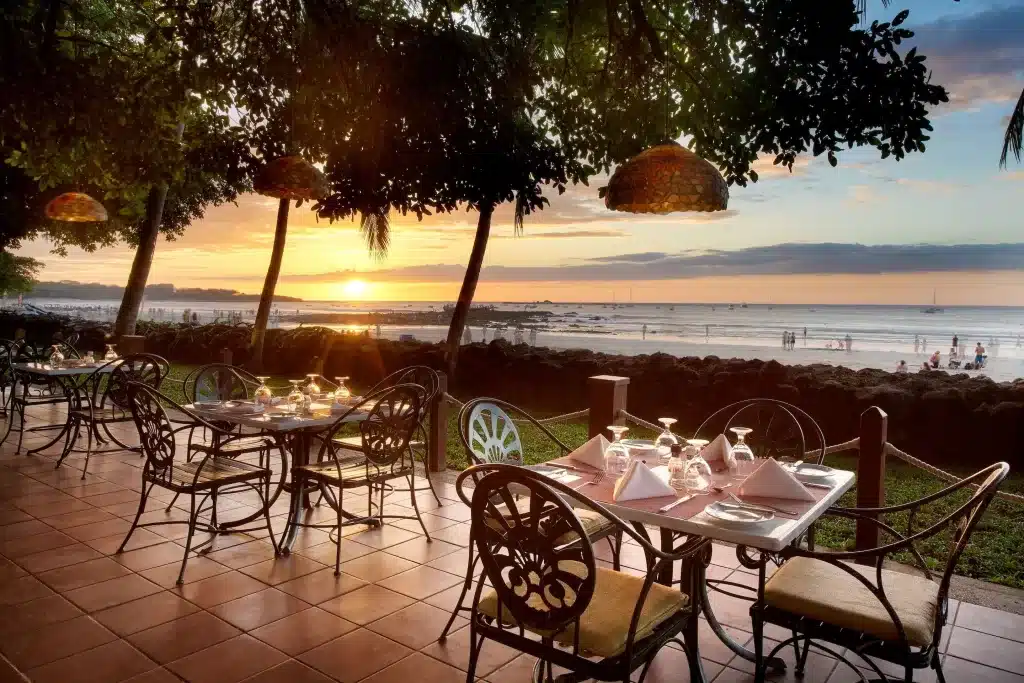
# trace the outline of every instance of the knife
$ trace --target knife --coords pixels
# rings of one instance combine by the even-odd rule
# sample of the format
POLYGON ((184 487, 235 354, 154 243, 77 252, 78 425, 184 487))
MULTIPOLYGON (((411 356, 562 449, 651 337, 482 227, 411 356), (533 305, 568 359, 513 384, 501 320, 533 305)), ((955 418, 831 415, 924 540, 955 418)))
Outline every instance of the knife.
POLYGON ((696 494, 691 494, 684 496, 673 502, 660 508, 659 507, 659 512, 665 513, 671 510, 677 506, 690 500, 694 498, 696 494))
POLYGON ((776 507, 768 505, 756 504, 748 503, 740 499, 734 494, 729 494, 733 502, 723 501, 727 504, 736 505, 753 510, 768 511, 791 516, 800 516, 799 512, 783 508, 776 507))

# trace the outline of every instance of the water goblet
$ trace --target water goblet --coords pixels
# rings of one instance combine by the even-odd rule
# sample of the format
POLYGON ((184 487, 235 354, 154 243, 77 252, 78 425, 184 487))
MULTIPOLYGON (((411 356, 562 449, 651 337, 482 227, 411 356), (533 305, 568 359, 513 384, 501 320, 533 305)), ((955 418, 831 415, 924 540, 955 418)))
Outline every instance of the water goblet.
POLYGON ((316 380, 318 376, 316 373, 307 373, 308 382, 303 389, 303 394, 308 394, 311 398, 315 398, 319 396, 321 392, 321 389, 316 380))
POLYGON ((756 459, 753 451, 745 441, 745 436, 753 431, 751 428, 741 427, 733 427, 729 429, 736 435, 737 439, 736 444, 732 446, 732 453, 737 463, 744 462, 752 462, 756 459))
POLYGON ((610 426, 606 428, 613 434, 613 441, 605 452, 606 471, 612 474, 623 474, 628 468, 630 457, 629 450, 626 445, 622 443, 622 438, 628 430, 628 427, 618 426, 610 426))
POLYGON ((292 388, 287 396, 287 402, 291 412, 298 412, 303 403, 304 397, 303 393, 299 385, 301 384, 302 380, 289 380, 292 388))
POLYGON ((118 355, 116 352, 113 344, 106 344, 106 351, 104 355, 104 361, 109 362, 117 359, 118 355))
POLYGON ((272 391, 266 383, 269 378, 268 376, 258 376, 257 378, 260 382, 254 393, 254 398, 257 405, 263 405, 269 407, 272 403, 273 396, 272 391))
POLYGON ((658 454, 663 464, 667 464, 672 454, 672 447, 679 444, 679 440, 671 431, 671 427, 677 420, 673 418, 659 418, 659 422, 663 424, 665 428, 663 432, 656 438, 655 445, 658 454))
POLYGON ((713 482, 712 471, 710 466, 697 450, 697 454, 687 460, 684 465, 683 476, 684 487, 689 492, 699 494, 707 493, 710 489, 713 482))
POLYGON ((51 347, 51 353, 49 357, 49 363, 53 369, 60 369, 65 359, 65 357, 61 349, 59 344, 56 344, 51 347))

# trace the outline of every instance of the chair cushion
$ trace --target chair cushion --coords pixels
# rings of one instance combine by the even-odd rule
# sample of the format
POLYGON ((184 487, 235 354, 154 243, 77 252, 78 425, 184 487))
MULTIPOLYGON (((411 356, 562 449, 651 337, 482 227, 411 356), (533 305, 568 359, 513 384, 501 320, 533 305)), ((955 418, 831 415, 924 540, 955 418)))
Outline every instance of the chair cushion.
MULTIPOLYGON (((586 509, 576 509, 575 512, 588 538, 600 536, 614 528, 614 523, 603 515, 595 511, 586 509)), ((530 498, 526 495, 516 499, 516 506, 520 515, 525 514, 529 511, 530 498)), ((570 531, 555 540, 555 545, 563 545, 573 542, 576 537, 575 533, 570 531)), ((485 522, 492 528, 498 529, 497 523, 489 514, 485 522)), ((503 504, 498 506, 499 511, 504 514, 505 505, 503 504)))
MULTIPOLYGON (((885 640, 899 640, 898 629, 881 602, 858 580, 833 564, 812 558, 795 557, 784 563, 765 584, 765 600, 768 605, 790 613, 822 621, 837 626, 863 632, 885 640)), ((910 645, 926 647, 932 643, 938 602, 938 584, 918 576, 882 569, 882 586, 884 593, 901 621, 910 645)), ((847 564, 863 576, 873 585, 877 583, 875 567, 847 564)))
MULTIPOLYGON (((598 567, 594 595, 579 620, 580 631, 579 648, 589 656, 614 657, 625 650, 631 620, 644 582, 643 578, 605 568, 598 567)), ((689 602, 688 597, 677 589, 654 583, 651 587, 638 620, 634 644, 651 635, 659 624, 686 608, 689 602)), ((498 595, 492 590, 482 595, 477 609, 482 613, 493 618, 497 612, 498 595)), ((552 637, 563 645, 573 646, 575 625, 571 625, 552 637)), ((515 623, 506 609, 503 621, 507 624, 515 623)), ((543 636, 553 636, 549 633, 538 633, 543 636)))

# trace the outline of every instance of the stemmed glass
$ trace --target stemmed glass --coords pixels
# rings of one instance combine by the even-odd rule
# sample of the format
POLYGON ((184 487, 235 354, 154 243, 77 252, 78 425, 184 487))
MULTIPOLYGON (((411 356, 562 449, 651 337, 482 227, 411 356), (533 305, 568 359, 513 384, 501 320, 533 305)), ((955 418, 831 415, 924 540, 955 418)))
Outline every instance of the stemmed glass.
POLYGON ((666 465, 672 454, 672 447, 679 444, 679 440, 671 431, 671 427, 677 420, 673 418, 659 418, 658 421, 664 425, 664 431, 656 438, 655 443, 656 448, 662 462, 666 465))
POLYGON ((629 429, 623 426, 610 426, 606 428, 613 434, 613 441, 605 452, 606 471, 612 474, 623 474, 628 468, 630 457, 629 449, 622 442, 622 438, 629 429))
POLYGON ((260 382, 254 393, 254 398, 257 405, 264 405, 269 407, 272 403, 273 396, 272 391, 266 383, 269 378, 268 376, 258 376, 257 378, 260 382))
POLYGON ((116 352, 113 344, 106 344, 106 351, 104 355, 104 361, 108 361, 107 362, 115 360, 118 358, 118 354, 116 352))
POLYGON ((334 402, 339 405, 345 405, 351 400, 351 390, 345 385, 345 381, 350 377, 344 376, 342 377, 334 377, 337 383, 337 387, 334 396, 334 402))
POLYGON ((316 379, 319 376, 315 373, 307 373, 308 383, 303 389, 303 393, 307 394, 312 398, 318 397, 321 392, 321 387, 317 384, 316 379))
POLYGON ((292 386, 287 398, 288 405, 290 406, 291 412, 298 412, 302 406, 304 398, 303 393, 299 385, 301 384, 302 380, 288 380, 292 386))
POLYGON ((687 460, 684 466, 684 470, 683 479, 686 490, 690 492, 703 494, 709 491, 713 481, 712 472, 711 467, 702 456, 697 448, 691 449, 687 449, 688 452, 697 452, 694 456, 687 460))
POLYGON ((746 434, 752 433, 753 429, 744 427, 733 427, 729 429, 736 435, 737 439, 736 444, 732 446, 732 453, 737 463, 742 462, 752 462, 756 459, 753 451, 745 441, 746 434))
POLYGON ((49 359, 50 364, 53 369, 59 369, 62 365, 65 359, 65 357, 62 352, 59 344, 56 344, 51 347, 51 353, 49 359))

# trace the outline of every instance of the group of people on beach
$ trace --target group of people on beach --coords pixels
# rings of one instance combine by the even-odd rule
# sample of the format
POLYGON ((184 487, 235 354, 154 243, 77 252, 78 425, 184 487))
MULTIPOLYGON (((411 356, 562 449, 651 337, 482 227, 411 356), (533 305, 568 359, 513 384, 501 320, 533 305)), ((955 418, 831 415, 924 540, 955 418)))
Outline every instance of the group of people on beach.
MULTIPOLYGON (((952 338, 952 344, 950 350, 950 359, 947 366, 951 369, 960 369, 962 364, 964 370, 980 369, 984 367, 987 361, 987 351, 980 341, 977 342, 974 351, 974 361, 964 363, 964 359, 967 355, 964 349, 960 348, 960 341, 958 335, 954 334, 952 338)), ((936 349, 930 356, 928 360, 922 363, 919 371, 926 372, 940 368, 941 360, 941 352, 936 349)), ((915 353, 920 347, 922 351, 926 351, 927 339, 919 340, 919 336, 915 335, 915 353)), ((908 367, 905 360, 900 360, 896 368, 897 373, 908 373, 908 367)))

